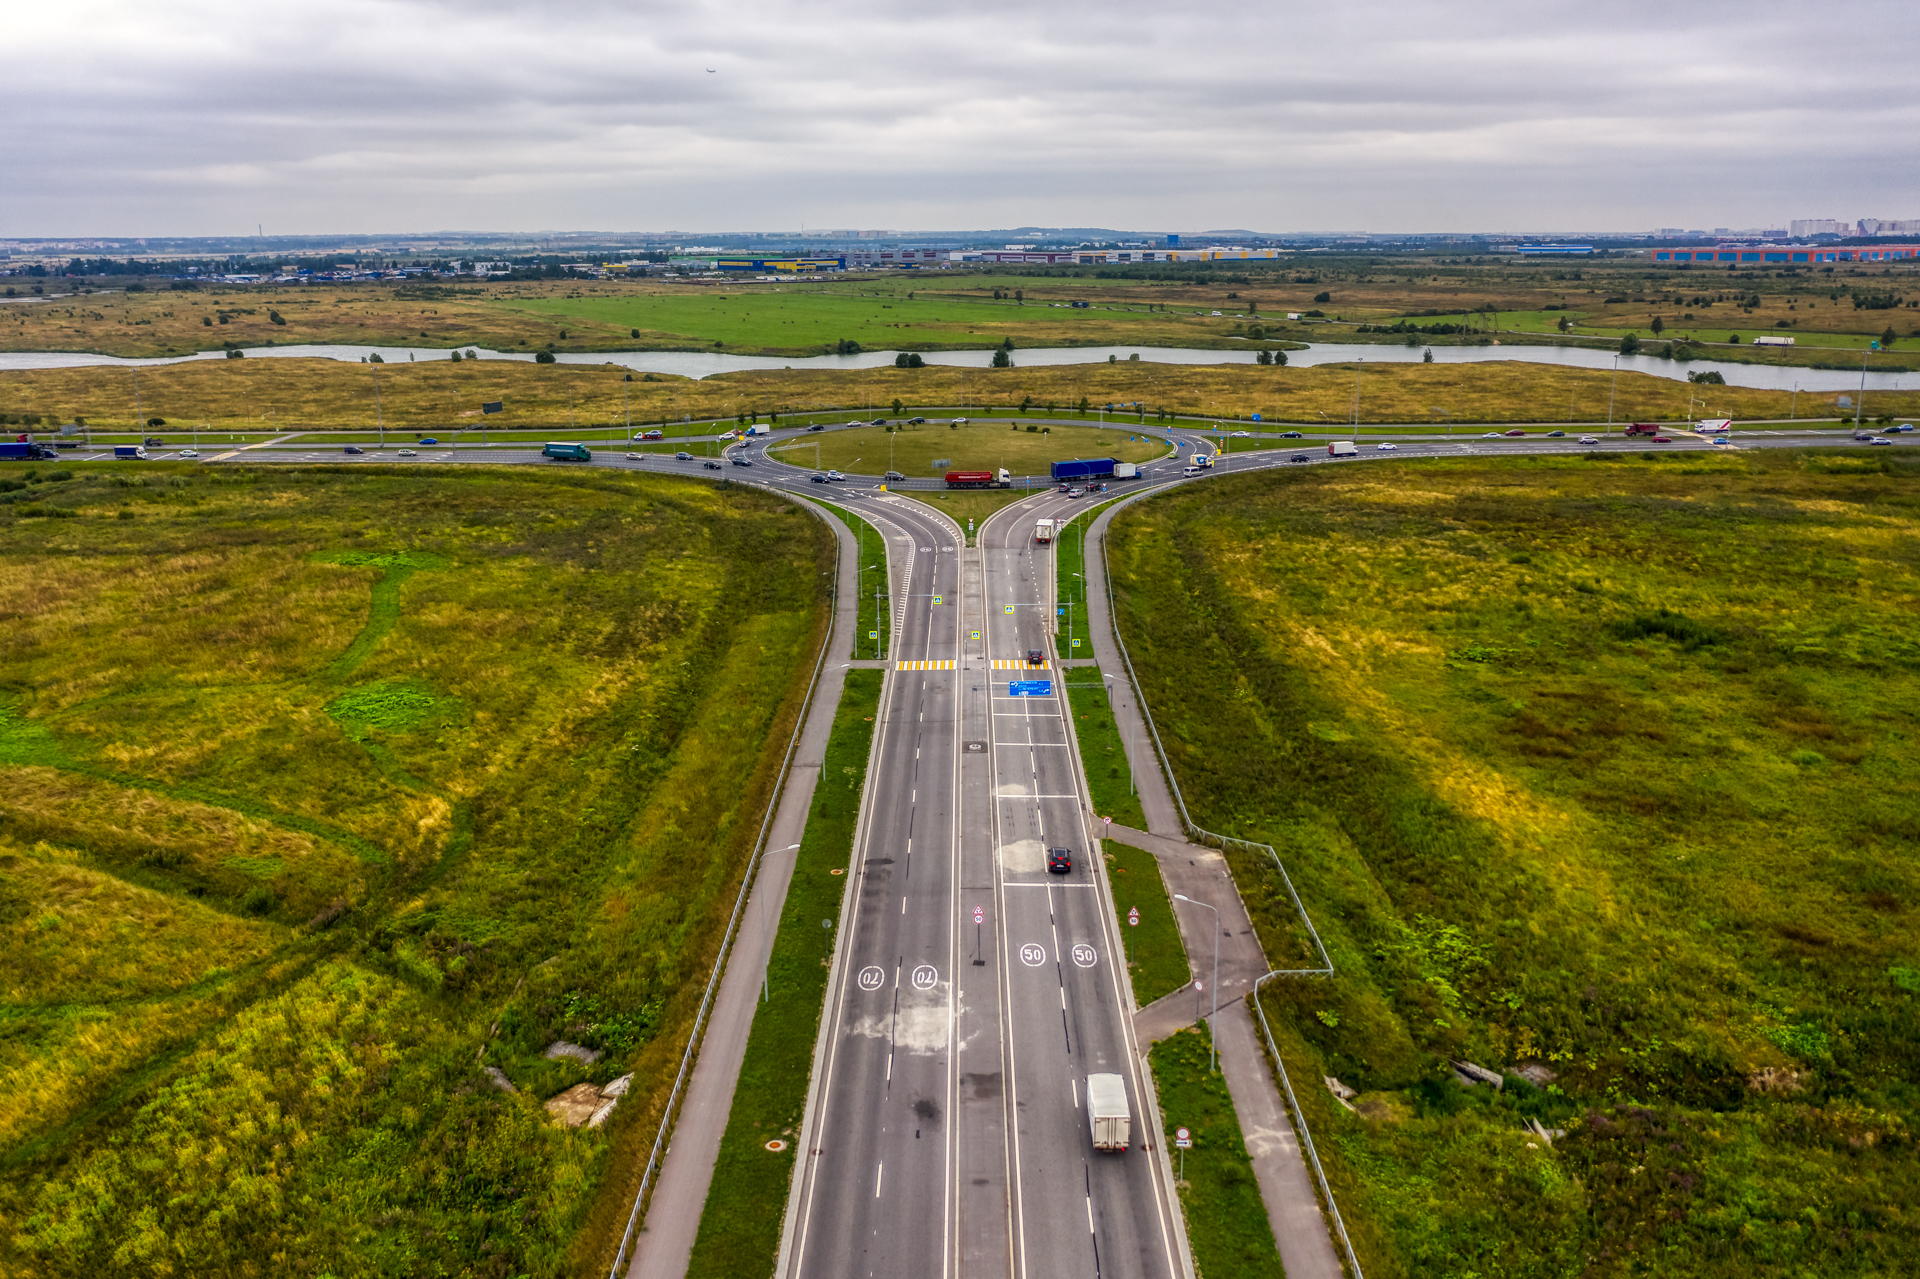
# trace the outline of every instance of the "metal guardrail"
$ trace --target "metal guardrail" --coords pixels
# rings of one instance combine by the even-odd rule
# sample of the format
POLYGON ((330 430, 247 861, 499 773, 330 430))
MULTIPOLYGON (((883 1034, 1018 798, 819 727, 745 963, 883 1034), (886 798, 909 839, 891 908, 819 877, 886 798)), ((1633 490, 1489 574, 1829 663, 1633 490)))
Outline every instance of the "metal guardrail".
MULTIPOLYGON (((1172 795, 1178 805, 1184 829, 1197 842, 1226 850, 1232 846, 1254 853, 1264 852, 1280 875, 1299 918, 1306 929, 1321 963, 1318 968, 1273 970, 1255 981, 1251 999, 1284 1091, 1287 1107, 1292 1115, 1353 1279, 1365 1278, 1319 1158, 1304 1112, 1300 1107, 1259 998, 1260 986, 1277 977, 1333 977, 1335 968, 1276 849, 1268 844, 1225 835, 1205 829, 1192 820, 1119 628, 1105 538, 1101 538, 1102 576, 1108 603, 1110 627, 1172 795)), ((1149 495, 1145 491, 1119 500, 1110 511, 1149 495)))
MULTIPOLYGON (((770 827, 784 792, 794 755, 805 727, 837 623, 839 578, 841 551, 836 533, 832 604, 826 631, 802 705, 741 886, 710 976, 652 1147, 619 1249, 608 1273, 608 1279, 618 1279, 623 1265, 628 1261, 628 1252, 676 1116, 681 1094, 697 1054, 710 1009, 762 859, 770 827)), ((810 502, 801 505, 823 521, 832 519, 825 511, 810 502)), ((765 485, 753 485, 775 493, 779 491, 765 485)))

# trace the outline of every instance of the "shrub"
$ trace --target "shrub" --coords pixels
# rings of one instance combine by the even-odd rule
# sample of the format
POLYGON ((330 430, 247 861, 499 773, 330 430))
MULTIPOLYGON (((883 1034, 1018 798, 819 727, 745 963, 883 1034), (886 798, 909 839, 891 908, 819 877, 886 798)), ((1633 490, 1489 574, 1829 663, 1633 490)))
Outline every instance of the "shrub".
POLYGON ((541 364, 553 364, 557 361, 554 353, 550 351, 541 351, 536 353, 534 358, 536 363, 541 364))
POLYGON ((1615 623, 1612 629, 1619 638, 1630 640, 1664 636, 1690 651, 1724 642, 1722 634, 1680 613, 1661 607, 1653 612, 1615 623))

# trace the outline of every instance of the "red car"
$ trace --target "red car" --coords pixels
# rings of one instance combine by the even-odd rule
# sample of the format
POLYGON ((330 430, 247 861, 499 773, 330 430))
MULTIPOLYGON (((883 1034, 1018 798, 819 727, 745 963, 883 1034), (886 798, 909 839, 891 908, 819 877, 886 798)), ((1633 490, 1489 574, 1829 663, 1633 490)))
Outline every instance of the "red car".
POLYGON ((1650 438, 1649 442, 1656 443, 1668 443, 1672 442, 1671 437, 1657 435, 1650 438))
POLYGON ((1503 433, 1508 437, 1524 437, 1527 433, 1523 430, 1515 429, 1503 433))

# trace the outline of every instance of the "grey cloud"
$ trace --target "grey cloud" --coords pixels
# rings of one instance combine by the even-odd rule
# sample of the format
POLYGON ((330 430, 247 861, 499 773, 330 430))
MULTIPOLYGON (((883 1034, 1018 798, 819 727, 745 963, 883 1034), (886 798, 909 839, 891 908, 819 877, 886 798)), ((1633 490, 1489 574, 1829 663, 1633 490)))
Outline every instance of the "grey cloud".
POLYGON ((1083 225, 1389 229, 1757 224, 1797 216, 1920 216, 1920 179, 1912 155, 1920 104, 1908 10, 1884 1, 1807 8, 1745 4, 1381 3, 1274 7, 1108 3, 700 3, 448 4, 425 0, 285 1, 271 6, 86 0, 23 14, 14 30, 22 56, 0 88, 0 234, 226 234, 263 222, 282 232, 429 228, 1083 225))

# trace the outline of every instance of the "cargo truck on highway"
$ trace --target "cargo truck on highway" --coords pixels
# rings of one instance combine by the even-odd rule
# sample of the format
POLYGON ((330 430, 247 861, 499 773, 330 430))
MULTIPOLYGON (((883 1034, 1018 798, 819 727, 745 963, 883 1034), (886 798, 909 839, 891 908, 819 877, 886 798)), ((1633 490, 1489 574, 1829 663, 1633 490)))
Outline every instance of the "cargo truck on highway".
POLYGON ((1087 1099, 1094 1148, 1104 1151, 1127 1151, 1130 1139, 1130 1117, 1124 1079, 1118 1074, 1101 1073, 1087 1075, 1087 1099))
POLYGON ((1034 539, 1036 543, 1050 543, 1053 539, 1055 528, 1054 521, 1049 518, 1042 518, 1036 521, 1034 539))
POLYGON ((1329 443, 1327 450, 1328 456, 1333 458, 1348 457, 1353 457, 1358 455, 1357 447, 1353 441, 1334 441, 1329 443))
POLYGON ((1054 481, 1071 480, 1111 476, 1115 473, 1116 462, 1109 458, 1061 461, 1051 463, 1051 476, 1054 481))
POLYGON ((947 489, 1011 488, 1011 474, 1005 467, 995 471, 949 471, 944 474, 947 489))
POLYGON ((770 434, 771 428, 768 424, 756 424, 748 427, 745 433, 748 436, 764 436, 770 434))
POLYGON ((145 460, 148 456, 144 445, 115 445, 114 450, 114 458, 119 459, 132 459, 145 460))
POLYGON ((1115 479, 1132 479, 1140 476, 1136 464, 1128 462, 1115 462, 1112 473, 1115 479))
POLYGON ((541 449, 541 455, 546 458, 562 460, 592 461, 592 452, 583 444, 564 442, 549 442, 541 449))
POLYGON ((1656 436, 1660 434, 1662 429, 1658 423, 1650 423, 1636 422, 1628 425, 1624 430, 1624 434, 1629 437, 1642 435, 1649 436, 1656 436))
POLYGON ((0 443, 0 460, 49 460, 57 458, 57 453, 50 447, 29 441, 0 443))

